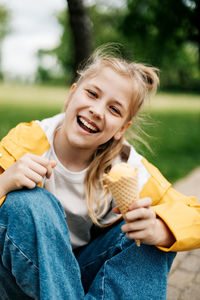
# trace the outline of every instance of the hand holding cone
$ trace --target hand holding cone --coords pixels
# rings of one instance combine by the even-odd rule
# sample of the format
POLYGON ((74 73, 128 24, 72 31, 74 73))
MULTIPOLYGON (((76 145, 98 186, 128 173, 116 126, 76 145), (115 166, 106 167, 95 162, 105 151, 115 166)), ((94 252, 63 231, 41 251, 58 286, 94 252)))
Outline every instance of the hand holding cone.
MULTIPOLYGON (((137 169, 133 169, 132 167, 127 164, 123 163, 121 163, 116 165, 112 168, 108 174, 104 175, 104 180, 111 192, 121 212, 123 217, 124 217, 128 210, 131 204, 139 199, 138 192, 138 174, 137 169)), ((136 241, 137 246, 140 246, 140 242, 141 241, 137 240, 136 241)))

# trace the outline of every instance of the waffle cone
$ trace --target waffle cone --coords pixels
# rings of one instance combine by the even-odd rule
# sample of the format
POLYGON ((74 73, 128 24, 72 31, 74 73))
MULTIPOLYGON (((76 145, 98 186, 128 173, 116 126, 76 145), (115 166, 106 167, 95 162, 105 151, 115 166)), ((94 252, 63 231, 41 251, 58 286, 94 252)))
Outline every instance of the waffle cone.
MULTIPOLYGON (((122 175, 119 180, 114 180, 107 175, 104 180, 106 184, 110 190, 118 206, 123 217, 124 217, 128 210, 131 204, 138 200, 139 199, 138 190, 138 175, 136 170, 135 175, 136 176, 124 176, 122 175)), ((137 245, 140 246, 140 241, 136 240, 137 245)))
POLYGON ((110 190, 123 216, 124 218, 124 216, 128 210, 129 206, 138 199, 138 189, 137 176, 133 177, 128 177, 122 176, 119 180, 113 181, 112 179, 106 178, 106 183, 110 190))

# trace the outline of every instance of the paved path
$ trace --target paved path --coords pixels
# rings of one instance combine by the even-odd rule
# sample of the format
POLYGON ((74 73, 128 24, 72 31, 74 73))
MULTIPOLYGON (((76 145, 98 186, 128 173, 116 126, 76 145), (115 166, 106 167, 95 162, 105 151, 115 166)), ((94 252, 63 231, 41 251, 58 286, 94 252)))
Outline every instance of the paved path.
MULTIPOLYGON (((171 271, 169 275, 168 283, 167 300, 200 300, 200 249, 195 250, 183 252, 179 252, 176 257, 173 264, 171 271)), ((187 195, 195 195, 200 203, 200 167, 196 169, 184 179, 176 183, 175 188, 179 191, 187 195)))

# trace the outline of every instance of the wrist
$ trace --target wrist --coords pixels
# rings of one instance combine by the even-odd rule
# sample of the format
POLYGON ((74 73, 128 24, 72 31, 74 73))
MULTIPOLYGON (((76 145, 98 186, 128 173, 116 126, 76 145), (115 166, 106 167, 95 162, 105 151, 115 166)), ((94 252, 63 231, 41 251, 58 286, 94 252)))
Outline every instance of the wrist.
POLYGON ((4 180, 4 173, 0 175, 0 199, 5 196, 6 196, 6 195, 9 191, 7 188, 6 184, 6 180, 4 180))
POLYGON ((5 196, 6 196, 7 192, 0 186, 0 199, 5 196))
POLYGON ((172 246, 176 239, 175 238, 173 234, 169 228, 164 222, 163 220, 158 217, 157 217, 156 221, 157 225, 157 234, 158 240, 156 244, 156 246, 159 246, 169 248, 172 246))

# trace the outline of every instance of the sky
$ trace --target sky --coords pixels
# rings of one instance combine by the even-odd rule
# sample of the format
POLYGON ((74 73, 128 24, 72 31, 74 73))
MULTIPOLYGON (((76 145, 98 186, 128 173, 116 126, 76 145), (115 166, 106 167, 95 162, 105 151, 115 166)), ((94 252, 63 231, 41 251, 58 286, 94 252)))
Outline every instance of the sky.
MULTIPOLYGON (((0 0, 0 4, 4 5, 11 11, 11 33, 5 37, 2 47, 2 69, 7 78, 17 76, 25 80, 33 78, 36 70, 38 61, 36 55, 38 49, 50 49, 56 46, 59 41, 61 33, 61 28, 57 22, 55 15, 58 12, 66 8, 66 0, 0 0)), ((107 4, 120 6, 125 0, 100 0, 83 0, 90 5, 96 1, 107 4)))
POLYGON ((0 3, 8 7, 11 13, 11 33, 4 39, 2 47, 2 67, 7 76, 19 76, 24 79, 33 76, 34 73, 37 67, 37 59, 36 54, 38 49, 42 48, 49 49, 57 45, 61 34, 61 29, 56 20, 55 13, 65 8, 66 6, 66 0, 8 0, 0 0, 0 3))

